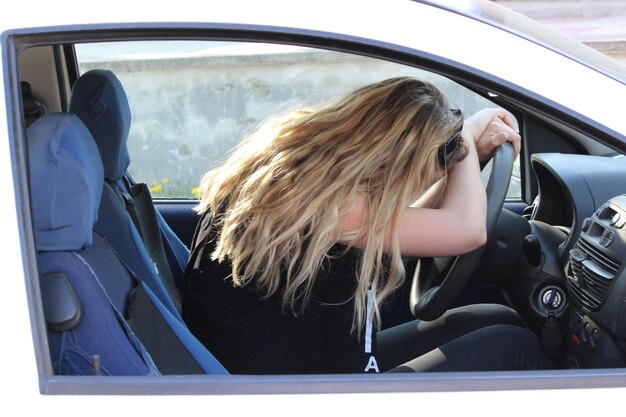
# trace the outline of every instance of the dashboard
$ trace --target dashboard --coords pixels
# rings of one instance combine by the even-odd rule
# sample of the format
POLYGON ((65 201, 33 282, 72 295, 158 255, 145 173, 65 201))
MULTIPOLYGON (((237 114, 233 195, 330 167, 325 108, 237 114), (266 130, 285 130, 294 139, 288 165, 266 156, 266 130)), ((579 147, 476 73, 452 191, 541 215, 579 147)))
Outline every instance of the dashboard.
POLYGON ((531 165, 536 175, 538 183, 539 193, 531 217, 531 221, 543 222, 566 231, 569 235, 558 250, 562 261, 566 263, 569 253, 581 231, 585 219, 592 215, 597 208, 614 196, 626 193, 626 158, 622 156, 616 157, 608 157, 551 153, 535 154, 531 157, 531 165))
POLYGON ((535 323, 535 329, 542 339, 545 348, 562 359, 561 366, 569 368, 605 368, 626 366, 626 272, 623 267, 626 260, 626 158, 577 155, 554 153, 542 153, 531 156, 531 165, 536 175, 539 193, 534 203, 529 222, 530 233, 524 239, 523 250, 526 256, 519 266, 510 288, 511 299, 523 316, 535 323))

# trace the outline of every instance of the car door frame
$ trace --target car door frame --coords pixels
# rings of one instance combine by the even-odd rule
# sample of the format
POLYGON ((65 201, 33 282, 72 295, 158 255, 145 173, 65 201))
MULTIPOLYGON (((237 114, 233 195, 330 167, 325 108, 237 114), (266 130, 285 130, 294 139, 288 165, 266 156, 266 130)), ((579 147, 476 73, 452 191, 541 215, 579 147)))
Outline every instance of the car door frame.
MULTIPOLYGON (((39 300, 40 294, 33 240, 26 172, 25 137, 18 105, 19 97, 14 92, 8 104, 10 139, 13 150, 12 161, 16 174, 14 180, 24 259, 24 266, 29 305, 41 393, 53 394, 172 394, 370 392, 459 391, 518 389, 596 387, 621 387, 626 385, 626 370, 601 370, 455 373, 435 374, 249 376, 235 375, 228 376, 124 377, 71 377, 54 375, 47 347, 43 314, 39 300)), ((461 64, 403 46, 362 38, 289 28, 202 23, 198 24, 172 24, 84 26, 15 31, 3 34, 2 41, 5 61, 5 91, 14 91, 19 82, 15 57, 21 47, 43 43, 66 44, 87 39, 94 40, 158 37, 189 37, 224 40, 261 40, 319 47, 377 57, 424 68, 456 80, 470 87, 485 89, 516 103, 522 103, 547 117, 556 119, 601 141, 618 147, 624 152, 623 137, 583 118, 562 106, 544 100, 535 93, 525 91, 503 79, 497 79, 461 64)))

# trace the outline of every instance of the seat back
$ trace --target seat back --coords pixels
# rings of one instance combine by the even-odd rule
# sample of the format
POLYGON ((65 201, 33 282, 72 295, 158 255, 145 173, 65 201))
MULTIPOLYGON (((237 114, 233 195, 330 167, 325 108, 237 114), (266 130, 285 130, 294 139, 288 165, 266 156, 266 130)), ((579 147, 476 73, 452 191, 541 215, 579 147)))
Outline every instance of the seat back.
POLYGON ((49 331, 50 349, 55 371, 59 374, 134 375, 228 373, 198 341, 152 290, 147 279, 133 271, 117 251, 113 243, 94 226, 103 216, 111 228, 107 231, 112 238, 124 240, 128 235, 127 213, 108 206, 101 196, 111 188, 104 180, 102 163, 96 146, 88 130, 76 116, 58 113, 45 116, 27 129, 33 218, 44 309, 49 331))
POLYGON ((93 232, 93 225, 97 219, 103 181, 103 168, 97 149, 87 130, 77 117, 64 114, 49 114, 35 122, 28 130, 29 178, 38 266, 51 355, 55 373, 67 375, 145 375, 158 374, 156 367, 124 320, 122 313, 129 294, 134 286, 132 278, 107 248, 106 240, 93 232))
MULTIPOLYGON (((128 213, 131 231, 125 240, 139 240, 141 248, 139 256, 129 242, 113 243, 120 255, 133 269, 143 276, 153 275, 154 282, 149 283, 152 290, 176 316, 180 317, 181 297, 177 282, 181 281, 189 254, 189 250, 172 231, 153 204, 147 187, 143 184, 134 184, 127 171, 130 161, 128 150, 126 145, 130 128, 131 118, 129 103, 121 82, 110 70, 91 70, 82 75, 73 86, 70 100, 69 111, 77 115, 91 132, 102 156, 106 180, 108 184, 103 196, 103 204, 110 207, 106 211, 111 213, 122 208, 128 213)), ((108 219, 103 216, 97 227, 104 235, 109 237, 109 231, 119 222, 120 218, 108 219)), ((120 240, 120 237, 111 237, 111 240, 120 240)))

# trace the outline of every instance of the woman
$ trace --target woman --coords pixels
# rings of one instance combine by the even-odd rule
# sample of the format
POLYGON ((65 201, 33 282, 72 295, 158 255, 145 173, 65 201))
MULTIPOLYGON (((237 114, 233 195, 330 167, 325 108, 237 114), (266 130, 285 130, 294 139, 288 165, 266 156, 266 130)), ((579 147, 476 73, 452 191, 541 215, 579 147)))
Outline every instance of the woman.
MULTIPOLYGON (((395 78, 360 88, 338 102, 312 110, 301 110, 268 123, 248 138, 223 165, 207 173, 201 182, 200 223, 196 232, 186 276, 183 315, 190 329, 232 373, 322 373, 386 371, 403 363, 393 358, 428 352, 404 350, 403 341, 415 336, 411 331, 393 334, 393 347, 379 340, 389 353, 376 357, 376 329, 380 327, 380 305, 405 282, 405 258, 459 255, 485 244, 486 198, 480 175, 479 160, 488 159, 497 146, 508 139, 519 153, 520 140, 507 113, 500 109, 484 110, 464 121, 460 111, 450 110, 443 94, 434 85, 409 78, 395 78), (396 347, 404 355, 395 355, 396 347)), ((414 362, 406 369, 437 370, 439 366, 451 366, 455 361, 432 359, 414 362)), ((527 338, 532 346, 536 341, 521 327, 499 329, 519 345, 527 338)), ((442 338, 441 342, 459 342, 457 338, 476 329, 464 326, 464 330, 442 338)), ((519 320, 499 318, 489 324, 519 320)), ((541 366, 531 358, 532 365, 525 363, 520 367, 541 366)))

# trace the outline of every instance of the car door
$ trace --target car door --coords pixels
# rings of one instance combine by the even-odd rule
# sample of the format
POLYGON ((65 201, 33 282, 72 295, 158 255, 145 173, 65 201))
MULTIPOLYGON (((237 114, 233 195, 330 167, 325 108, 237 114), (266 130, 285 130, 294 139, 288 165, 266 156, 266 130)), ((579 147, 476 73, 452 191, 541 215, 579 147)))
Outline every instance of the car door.
MULTIPOLYGON (((516 115, 528 144, 520 166, 522 197, 532 201, 531 173, 527 164, 528 152, 547 148, 540 146, 543 133, 556 136, 554 150, 589 152, 584 139, 612 144, 623 150, 623 130, 608 112, 593 113, 578 124, 575 119, 589 107, 583 102, 603 95, 603 86, 613 86, 612 82, 599 83, 599 88, 588 93, 585 100, 574 100, 560 89, 556 78, 551 78, 552 89, 539 82, 531 82, 522 72, 503 68, 496 60, 490 61, 475 48, 470 57, 454 47, 459 41, 449 42, 439 39, 430 46, 426 39, 432 26, 424 33, 418 24, 411 42, 400 40, 406 38, 406 32, 383 29, 384 34, 372 40, 362 39, 366 31, 375 27, 380 13, 369 15, 368 24, 363 24, 343 35, 311 30, 307 22, 300 31, 292 28, 293 21, 283 21, 280 31, 270 25, 249 27, 225 23, 189 24, 98 25, 86 28, 66 27, 17 32, 10 35, 7 50, 14 54, 33 45, 75 45, 89 41, 132 40, 136 42, 150 38, 160 41, 176 38, 182 41, 201 38, 214 42, 253 40, 255 45, 277 41, 281 44, 322 48, 320 52, 351 52, 356 58, 377 57, 394 64, 401 61, 410 71, 417 67, 427 68, 430 73, 441 73, 466 85, 478 97, 490 97, 494 104, 503 105, 516 115), (565 104, 554 105, 561 98, 565 104), (560 147, 561 141, 570 147, 560 147), (479 64, 481 58, 487 63, 479 64)), ((164 89, 161 84, 149 84, 145 72, 137 71, 138 77, 146 80, 145 88, 138 93, 148 98, 134 108, 145 106, 154 117, 144 125, 138 151, 133 152, 132 173, 135 181, 144 181, 151 187, 157 206, 172 204, 186 221, 168 219, 184 240, 191 236, 196 217, 192 210, 194 203, 194 190, 202 173, 209 169, 214 161, 197 162, 202 167, 188 177, 178 176, 178 171, 196 165, 188 156, 207 157, 215 148, 207 144, 205 149, 187 149, 178 144, 171 146, 166 142, 176 143, 180 137, 189 141, 188 146, 202 146, 204 138, 216 132, 228 131, 231 123, 228 118, 206 124, 197 115, 184 122, 182 116, 202 108, 201 114, 225 114, 226 109, 238 100, 223 98, 214 102, 201 97, 197 100, 186 100, 202 89, 200 80, 190 71, 177 72, 177 77, 165 77, 165 84, 182 80, 188 85, 185 91, 177 84, 173 90, 164 89), (173 183, 177 183, 184 192, 166 194, 173 183), (172 168, 159 167, 161 160, 175 161, 172 168), (189 122, 195 130, 189 135, 185 130, 189 122), (164 128, 156 121, 168 121, 168 128, 164 128), (147 161, 147 168, 141 168, 143 156, 147 161), (218 125, 226 129, 213 130, 218 125), (176 101, 178 95, 185 100, 176 101)), ((230 380, 241 384, 233 390, 239 392, 309 392, 317 390, 326 392, 372 390, 407 390, 436 389, 444 384, 446 389, 503 388, 502 380, 496 377, 483 376, 480 384, 476 384, 476 376, 458 379, 434 378, 434 385, 422 385, 424 375, 417 378, 396 379, 383 377, 375 381, 375 386, 357 376, 340 379, 330 379, 300 376, 292 378, 235 378, 230 380)), ((185 378, 167 381, 89 380, 93 384, 86 388, 80 381, 55 377, 50 371, 50 358, 46 357, 41 308, 35 296, 27 300, 33 312, 33 330, 37 343, 36 347, 42 391, 57 393, 95 392, 118 393, 191 393, 224 392, 224 380, 209 377, 201 379, 185 378)), ((64 77, 72 79, 71 62, 65 69, 56 49, 51 62, 62 70, 48 83, 57 94, 58 106, 51 106, 49 110, 63 110, 63 96, 68 93, 70 83, 64 77)), ((17 174, 16 187, 22 218, 28 219, 28 191, 23 188, 25 182, 23 168, 26 163, 22 155, 17 151, 14 160, 17 174)), ((282 111, 281 105, 288 102, 282 92, 273 92, 260 82, 250 82, 251 93, 269 99, 271 114, 282 111)), ((535 378, 529 386, 527 376, 511 382, 508 387, 542 387, 584 384, 575 374, 571 381, 535 378)), ((33 251, 28 245, 30 236, 27 220, 23 230, 28 288, 37 288, 33 251)), ((15 147, 19 151, 23 136, 16 96, 9 99, 15 147)), ((516 43, 513 35, 501 33, 490 27, 482 40, 508 39, 533 59, 545 57, 547 53, 539 52, 535 54, 516 43)), ((383 14, 390 21, 397 17, 405 29, 424 19, 424 8, 416 13, 403 13, 383 14)), ((18 65, 11 61, 7 65, 6 83, 16 92, 18 65)), ((347 88, 364 66, 358 64, 350 71, 340 71, 343 77, 338 84, 347 88)), ((145 50, 130 62, 130 76, 137 61, 145 60, 156 53, 145 50)), ((455 16, 446 24, 446 28, 465 29, 469 28, 455 16)), ((548 54, 550 63, 571 69, 561 56, 548 54)), ((219 90, 241 92, 239 83, 223 83, 219 90)), ((334 25, 319 24, 322 29, 342 32, 344 21, 334 25)), ((251 127, 257 123, 257 119, 246 118, 233 124, 251 127)), ((311 85, 305 95, 325 92, 328 88, 311 85)), ((610 375, 595 382, 604 386, 617 384, 610 375)), ((231 50, 215 62, 223 64, 238 53, 231 50)), ((591 70, 577 69, 576 74, 595 80, 591 70)), ((515 55, 507 49, 500 55, 512 62, 515 55)), ((206 59, 199 53, 188 56, 188 62, 206 59)), ((302 68, 294 67, 297 80, 305 79, 302 68)), ((246 109, 256 114, 260 109, 246 101, 246 109)), ((271 75, 281 83, 286 77, 270 70, 271 75)), ((467 31, 467 44, 480 40, 467 31)), ((215 74, 216 78, 227 78, 222 69, 215 74)), ((600 152, 611 151, 602 144, 600 152)), ((160 60, 167 64, 171 55, 160 60)), ((285 60, 284 54, 276 53, 278 57, 285 60)), ((225 142, 225 133, 219 133, 225 142)), ((472 112, 469 105, 465 112, 472 112)))

